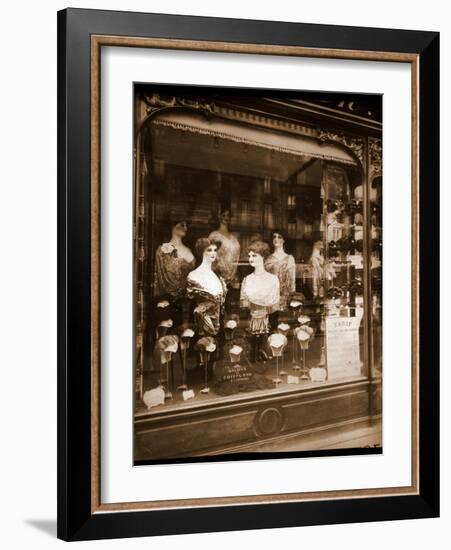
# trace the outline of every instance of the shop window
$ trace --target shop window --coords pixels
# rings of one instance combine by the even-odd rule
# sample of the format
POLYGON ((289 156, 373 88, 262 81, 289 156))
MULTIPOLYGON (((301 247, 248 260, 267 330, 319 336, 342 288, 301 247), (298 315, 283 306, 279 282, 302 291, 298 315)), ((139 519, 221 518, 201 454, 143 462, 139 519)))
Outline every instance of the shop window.
POLYGON ((230 120, 222 121, 215 136, 217 145, 212 152, 210 134, 216 131, 213 121, 207 125, 202 116, 183 114, 183 123, 193 125, 182 141, 176 111, 151 124, 149 132, 155 148, 148 147, 156 173, 148 175, 144 189, 145 209, 139 200, 136 217, 147 217, 139 226, 139 236, 138 260, 135 275, 139 296, 139 349, 136 356, 140 363, 136 414, 150 415, 164 411, 184 411, 187 407, 222 406, 237 399, 281 396, 291 392, 365 379, 369 372, 363 358, 374 356, 379 369, 381 361, 379 339, 377 351, 365 349, 367 306, 378 323, 378 338, 382 337, 381 301, 382 253, 381 183, 375 181, 371 223, 367 224, 362 196, 362 171, 353 156, 330 144, 325 160, 322 146, 311 138, 299 138, 299 151, 294 150, 291 137, 284 146, 282 129, 277 134, 278 150, 268 153, 268 129, 259 142, 258 128, 251 126, 247 137, 245 115, 235 129, 230 120), (364 303, 364 262, 371 267, 371 304, 364 303), (371 228, 372 245, 368 259, 363 254, 367 225, 371 228), (242 156, 243 142, 247 146, 246 162, 235 161, 242 156), (309 140, 304 151, 302 139, 309 140))
MULTIPOLYGON (((306 213, 312 222, 292 217, 297 195, 289 193, 284 208, 265 201, 266 193, 258 194, 260 179, 238 174, 217 176, 200 166, 196 169, 166 163, 167 186, 157 197, 154 212, 159 214, 152 222, 154 240, 148 248, 155 282, 147 322, 148 346, 153 352, 146 357, 144 388, 163 385, 167 391, 166 404, 183 407, 185 402, 177 388, 187 386, 194 390, 195 399, 213 399, 235 394, 245 380, 249 391, 264 389, 276 392, 290 382, 304 376, 310 381, 310 368, 326 369, 327 359, 334 368, 333 354, 339 354, 339 328, 334 328, 328 319, 352 319, 351 324, 361 325, 363 305, 362 213, 350 197, 324 198, 321 209, 306 213), (196 271, 211 253, 213 257, 213 287, 202 288, 202 269, 196 279, 196 271), (176 182, 185 186, 185 192, 175 192, 176 182), (287 348, 277 360, 278 345, 287 348), (177 336, 173 343, 176 350, 171 354, 171 336, 177 336), (275 228, 276 210, 281 229, 275 228), (254 195, 252 200, 243 197, 244 192, 254 195), (185 347, 180 355, 180 344, 185 347), (195 186, 195 195, 190 186, 195 186)), ((335 360, 337 367, 330 379, 347 375, 360 376, 363 353, 360 328, 356 325, 354 339, 346 353, 354 353, 352 367, 339 368, 340 359, 335 360)), ((346 169, 335 167, 324 173, 326 189, 333 189, 332 197, 337 197, 337 188, 347 190, 346 169)), ((312 206, 320 199, 321 180, 310 191, 312 206)), ((275 190, 284 183, 271 180, 275 190)), ((378 304, 374 297, 375 312, 378 304)))

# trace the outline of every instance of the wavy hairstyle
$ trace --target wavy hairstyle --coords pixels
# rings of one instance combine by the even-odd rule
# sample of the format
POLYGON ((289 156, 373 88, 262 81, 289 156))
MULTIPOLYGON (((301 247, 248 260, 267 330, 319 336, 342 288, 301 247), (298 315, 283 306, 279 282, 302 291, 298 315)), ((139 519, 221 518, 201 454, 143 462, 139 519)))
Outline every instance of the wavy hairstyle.
POLYGON ((262 256, 264 260, 265 259, 269 256, 271 252, 270 247, 267 243, 261 240, 256 240, 251 243, 248 247, 248 252, 252 251, 253 252, 262 256))

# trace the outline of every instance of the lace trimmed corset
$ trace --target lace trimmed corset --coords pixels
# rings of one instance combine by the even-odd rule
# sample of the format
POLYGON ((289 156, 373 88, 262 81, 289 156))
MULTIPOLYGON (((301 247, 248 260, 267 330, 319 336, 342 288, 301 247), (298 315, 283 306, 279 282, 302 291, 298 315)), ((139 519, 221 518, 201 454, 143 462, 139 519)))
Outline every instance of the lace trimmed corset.
POLYGON ((255 306, 255 305, 251 307, 250 312, 251 317, 249 327, 249 331, 253 334, 267 334, 269 331, 268 308, 261 306, 255 306))
POLYGON ((249 331, 253 334, 265 334, 269 332, 269 326, 268 315, 279 309, 280 291, 279 279, 274 275, 266 272, 258 275, 251 274, 244 278, 242 283, 240 300, 242 308, 249 308, 251 317, 249 327, 249 331))

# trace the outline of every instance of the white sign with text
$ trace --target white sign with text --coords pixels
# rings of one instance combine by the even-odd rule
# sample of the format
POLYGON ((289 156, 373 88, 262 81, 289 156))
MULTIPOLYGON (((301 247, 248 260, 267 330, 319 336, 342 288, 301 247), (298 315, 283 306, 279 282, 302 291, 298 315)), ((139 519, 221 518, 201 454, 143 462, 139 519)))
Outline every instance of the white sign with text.
POLYGON ((330 380, 340 378, 360 375, 360 364, 359 331, 360 317, 334 317, 326 319, 326 344, 327 356, 328 378, 330 380))

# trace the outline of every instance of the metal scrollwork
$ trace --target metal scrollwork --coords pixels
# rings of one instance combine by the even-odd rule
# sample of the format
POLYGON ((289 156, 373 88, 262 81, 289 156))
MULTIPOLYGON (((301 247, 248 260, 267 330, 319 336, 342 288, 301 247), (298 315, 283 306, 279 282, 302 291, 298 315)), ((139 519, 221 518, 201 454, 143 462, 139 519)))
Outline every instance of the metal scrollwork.
POLYGON ((370 181, 377 177, 382 177, 382 140, 377 138, 369 138, 370 167, 369 169, 370 181))
POLYGON ((350 137, 342 133, 330 130, 323 129, 319 129, 319 136, 318 138, 320 143, 324 143, 330 141, 337 142, 352 150, 359 160, 363 166, 364 164, 364 141, 362 138, 358 138, 350 137))
POLYGON ((184 107, 199 111, 208 116, 214 113, 215 107, 213 103, 172 96, 167 98, 162 97, 158 93, 144 98, 147 108, 147 114, 151 114, 155 111, 165 108, 184 107))

